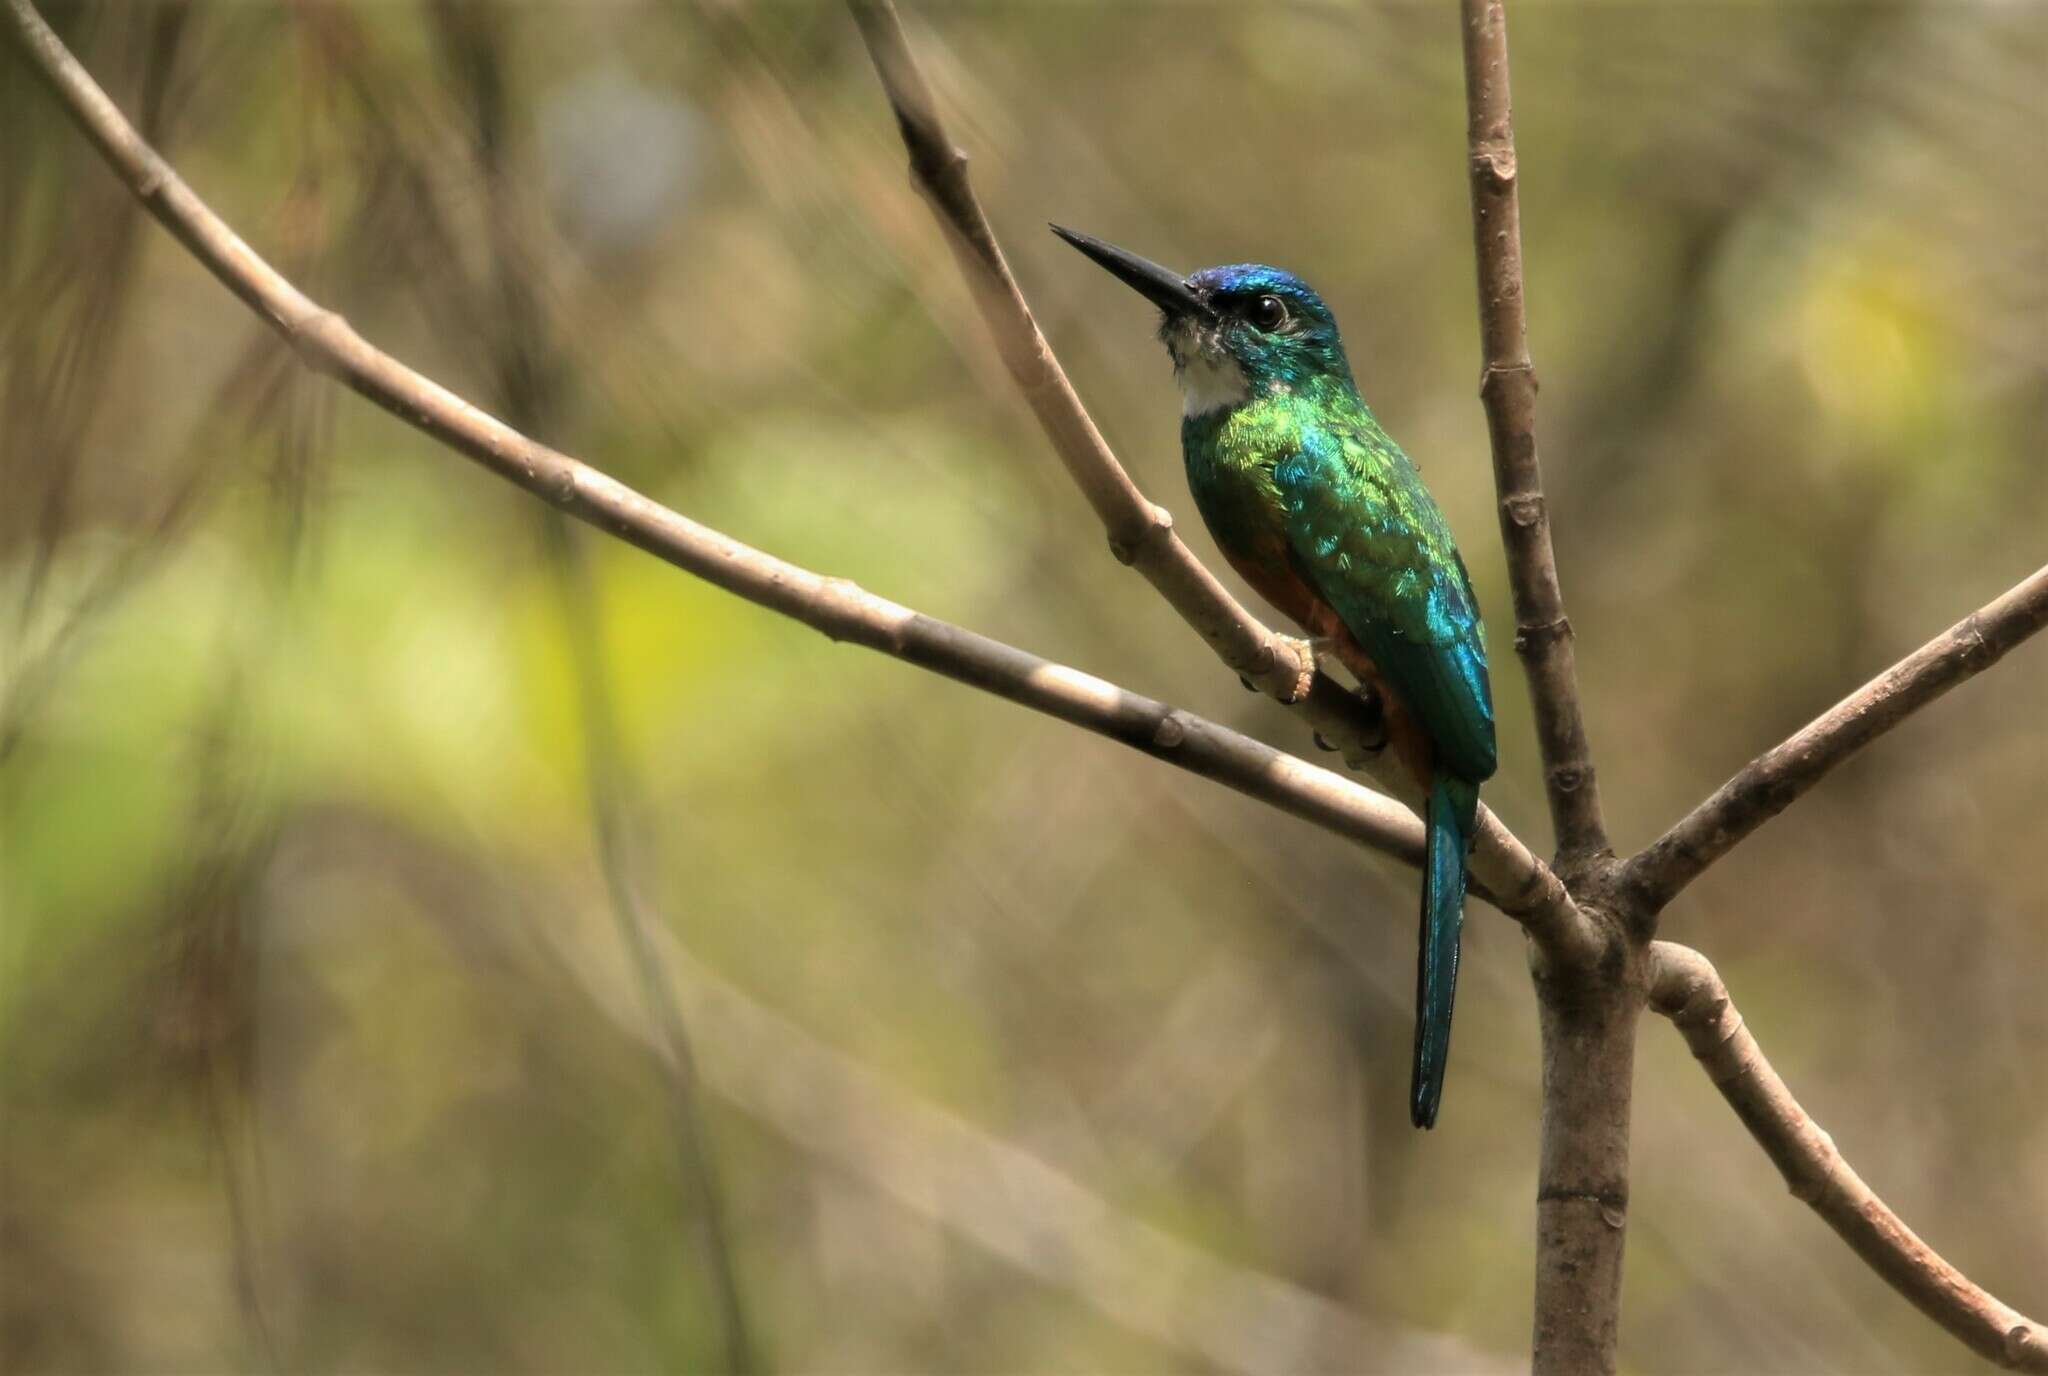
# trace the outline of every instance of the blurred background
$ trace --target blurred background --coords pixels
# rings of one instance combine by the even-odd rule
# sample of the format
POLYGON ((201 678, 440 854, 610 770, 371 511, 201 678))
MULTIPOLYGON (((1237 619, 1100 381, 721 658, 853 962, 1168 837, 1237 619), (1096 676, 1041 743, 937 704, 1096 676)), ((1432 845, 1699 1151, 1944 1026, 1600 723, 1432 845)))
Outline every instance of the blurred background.
MULTIPOLYGON (((1512 1371, 1528 1352, 1538 1058, 1522 938, 1475 908, 1443 1123, 1426 1136, 1406 1124, 1415 880, 1384 860, 1119 747, 796 627, 578 528, 309 374, 130 201, 9 50, 0 67, 0 1366, 12 1371, 1512 1371)), ((831 3, 131 2, 44 7, 116 100, 245 238, 369 337, 484 406, 694 516, 782 556, 1302 750, 1300 724, 1242 690, 1140 580, 1120 569, 1002 372, 921 202, 851 20, 831 3)), ((1542 444, 1591 728, 1617 846, 1636 849, 1752 755, 2041 563, 2048 516, 2048 195, 2024 151, 2047 110, 2048 14, 2038 4, 1529 4, 1511 29, 1542 444)), ((1505 762, 1487 797, 1540 851, 1549 843, 1494 524, 1481 411, 1455 7, 1448 5, 913 5, 906 19, 1020 278, 1112 444, 1206 558, 1178 471, 1178 400, 1146 306, 1042 231, 1055 218, 1183 267, 1258 258, 1302 271, 1332 300, 1366 395, 1447 507, 1492 624, 1505 762)), ((2048 1000, 2048 693, 2038 644, 1914 718, 1718 866, 1667 914, 1665 934, 1706 950, 1789 1083, 1877 1190, 1968 1274, 2023 1310, 2048 1310, 2048 1000)), ((1973 1360, 1878 1282, 1784 1187, 1665 1024, 1642 1028, 1623 1357, 1632 1371, 1965 1371, 1973 1360)))

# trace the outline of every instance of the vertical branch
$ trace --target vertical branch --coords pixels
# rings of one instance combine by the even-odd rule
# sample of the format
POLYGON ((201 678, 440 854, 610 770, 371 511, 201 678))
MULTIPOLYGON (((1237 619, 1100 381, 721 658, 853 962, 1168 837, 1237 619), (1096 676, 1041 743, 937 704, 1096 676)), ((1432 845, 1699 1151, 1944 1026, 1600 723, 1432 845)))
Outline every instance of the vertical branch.
POLYGON ((1534 434, 1536 379, 1527 345, 1517 179, 1504 13, 1501 0, 1461 0, 1471 186, 1483 359, 1481 394, 1489 428, 1501 527, 1509 570, 1516 624, 1515 647, 1529 682, 1560 866, 1610 853, 1579 701, 1571 627, 1564 610, 1534 434))
POLYGON ((1632 953, 1624 970, 1601 969, 1589 980, 1564 972, 1537 973, 1542 1044, 1542 1104, 1532 1369, 1536 1376, 1579 1376, 1616 1371, 1623 1253, 1626 1233, 1635 1030, 1643 1003, 1639 953, 1632 953))
MULTIPOLYGON (((1461 0, 1470 178, 1483 357, 1481 396, 1487 418, 1516 623, 1515 646, 1529 684, 1561 872, 1569 885, 1598 877, 1611 856, 1577 691, 1572 632, 1563 606, 1534 432, 1536 380, 1527 345, 1517 179, 1504 11, 1501 0, 1461 0)), ((1616 1369, 1623 1255, 1627 1220, 1629 1146, 1635 1028, 1644 1000, 1643 949, 1610 926, 1602 959, 1572 968, 1537 960, 1543 1078, 1532 1365, 1535 1373, 1609 1373, 1616 1369)))

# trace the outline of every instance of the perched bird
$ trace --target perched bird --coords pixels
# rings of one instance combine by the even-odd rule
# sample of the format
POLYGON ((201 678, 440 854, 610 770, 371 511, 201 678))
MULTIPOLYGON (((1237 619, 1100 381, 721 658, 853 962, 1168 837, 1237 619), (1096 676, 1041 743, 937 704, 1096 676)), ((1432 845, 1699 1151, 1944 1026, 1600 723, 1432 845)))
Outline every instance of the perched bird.
POLYGON ((1161 330, 1184 397, 1181 445, 1194 502, 1226 559, 1251 586, 1380 695, 1392 748, 1423 793, 1426 830, 1411 1115, 1416 1127, 1430 1128, 1438 1115, 1448 1052, 1466 884, 1465 863, 1476 829, 1478 788, 1496 769, 1495 732, 1482 625, 1471 583, 1446 521, 1414 467, 1361 400, 1332 311, 1308 285, 1287 271, 1251 264, 1216 267, 1185 276, 1087 235, 1052 226, 1055 233, 1163 310, 1161 330))

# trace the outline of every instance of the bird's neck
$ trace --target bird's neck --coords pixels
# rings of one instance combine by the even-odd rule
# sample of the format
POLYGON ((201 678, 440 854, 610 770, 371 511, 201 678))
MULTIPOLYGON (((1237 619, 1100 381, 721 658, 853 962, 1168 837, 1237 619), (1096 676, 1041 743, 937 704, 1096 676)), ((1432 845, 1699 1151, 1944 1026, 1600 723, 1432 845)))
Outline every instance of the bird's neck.
POLYGON ((1218 358, 1197 354, 1178 369, 1177 376, 1184 400, 1183 416, 1190 420, 1232 410, 1252 399, 1254 386, 1240 363, 1226 355, 1218 358))
POLYGON ((1183 398, 1183 422, 1223 423, 1248 411, 1258 411, 1277 406, 1296 412, 1305 410, 1340 420, 1366 410, 1350 376, 1322 373, 1300 376, 1262 376, 1227 358, 1217 362, 1197 357, 1177 371, 1183 398))

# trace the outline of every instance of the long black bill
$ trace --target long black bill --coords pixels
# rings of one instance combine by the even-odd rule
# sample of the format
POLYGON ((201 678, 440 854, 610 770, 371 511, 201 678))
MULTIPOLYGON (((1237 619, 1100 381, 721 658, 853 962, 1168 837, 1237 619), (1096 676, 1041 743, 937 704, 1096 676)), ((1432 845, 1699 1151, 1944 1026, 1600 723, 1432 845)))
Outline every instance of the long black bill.
POLYGON ((1206 320, 1213 319, 1214 311, 1189 285, 1186 278, 1163 266, 1093 237, 1054 224, 1049 227, 1058 236, 1172 316, 1193 316, 1206 320))

